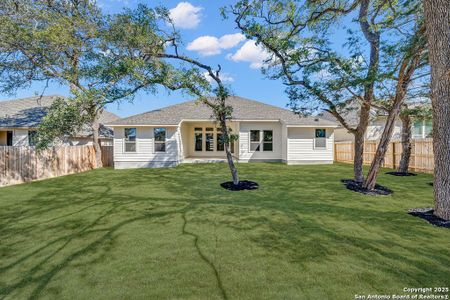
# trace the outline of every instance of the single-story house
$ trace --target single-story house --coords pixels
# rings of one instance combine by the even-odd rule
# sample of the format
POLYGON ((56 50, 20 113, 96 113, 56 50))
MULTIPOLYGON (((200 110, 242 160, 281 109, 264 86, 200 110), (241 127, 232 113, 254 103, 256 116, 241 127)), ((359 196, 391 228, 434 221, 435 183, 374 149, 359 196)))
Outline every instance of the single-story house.
MULTIPOLYGON (((63 97, 59 96, 43 96, 41 97, 34 97, 12 100, 0 101, 0 146, 33 146, 35 133, 42 119, 47 113, 49 108, 55 100, 63 97)), ((70 145, 81 145, 92 144, 92 131, 87 129, 68 139, 67 142, 70 145)), ((113 134, 112 129, 101 125, 100 128, 100 140, 103 145, 112 144, 112 140, 113 134)), ((100 123, 103 124, 119 119, 119 117, 107 111, 103 111, 100 117, 100 123)))
MULTIPOLYGON (((181 163, 225 161, 225 151, 224 146, 221 142, 221 135, 216 123, 213 118, 211 109, 201 102, 195 101, 189 101, 125 118, 105 124, 114 128, 114 162, 115 168, 163 167, 175 166, 181 163)), ((334 140, 334 131, 337 126, 336 122, 316 117, 302 117, 288 110, 259 102, 238 97, 229 97, 226 102, 233 107, 232 117, 229 122, 232 133, 238 135, 238 140, 230 147, 235 160, 239 162, 284 162, 288 164, 329 164, 333 162, 334 140)))
MULTIPOLYGON (((379 140, 383 132, 386 120, 386 115, 374 108, 372 108, 370 112, 370 119, 365 136, 365 140, 379 140)), ((412 124, 412 139, 421 139, 430 138, 432 133, 432 120, 417 119, 413 119, 412 124)), ((335 142, 346 141, 354 141, 354 135, 348 131, 345 127, 343 127, 331 113, 326 111, 318 115, 322 118, 331 121, 337 122, 338 126, 335 130, 335 142)), ((351 127, 356 128, 359 121, 359 109, 356 108, 349 105, 341 114, 346 121, 351 127)), ((401 140, 402 124, 400 118, 396 118, 395 125, 393 132, 392 140, 401 140)), ((410 105, 411 108, 418 105, 425 105, 423 104, 417 104, 413 105, 410 105)))

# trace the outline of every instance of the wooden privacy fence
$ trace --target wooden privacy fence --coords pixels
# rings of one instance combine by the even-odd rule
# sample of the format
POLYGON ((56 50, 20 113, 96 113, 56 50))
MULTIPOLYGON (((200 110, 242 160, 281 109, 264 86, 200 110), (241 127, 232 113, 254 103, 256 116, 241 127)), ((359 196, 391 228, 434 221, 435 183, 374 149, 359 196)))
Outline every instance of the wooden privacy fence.
MULTIPOLYGON (((32 181, 32 180, 43 179, 81 172, 93 169, 95 165, 95 152, 93 146, 66 146, 51 148, 38 152, 32 147, 18 147, 0 146, 0 186, 8 185, 32 181)), ((105 166, 112 165, 112 147, 101 147, 105 150, 101 157, 106 159, 105 166)))
MULTIPOLYGON (((417 140, 412 140, 412 149, 410 165, 410 170, 416 172, 433 173, 434 169, 434 160, 432 139, 421 139, 417 140)), ((353 163, 354 153, 354 142, 350 141, 343 142, 335 142, 335 161, 346 163, 353 163)), ((388 150, 386 153, 383 166, 389 168, 397 168, 400 162, 402 151, 402 145, 400 141, 392 141, 389 145, 388 150)), ((363 157, 365 165, 370 165, 374 157, 379 141, 365 141, 364 146, 364 155, 363 157)))

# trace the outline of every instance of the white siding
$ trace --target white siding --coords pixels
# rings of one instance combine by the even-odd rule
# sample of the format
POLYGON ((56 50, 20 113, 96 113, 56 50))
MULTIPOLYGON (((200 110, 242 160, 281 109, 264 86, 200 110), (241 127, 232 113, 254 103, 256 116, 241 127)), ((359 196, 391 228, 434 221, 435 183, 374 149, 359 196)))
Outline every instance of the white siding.
POLYGON ((330 128, 326 129, 326 149, 315 149, 314 145, 315 133, 315 128, 303 128, 293 127, 288 129, 287 156, 288 164, 296 164, 319 163, 333 163, 334 139, 334 129, 330 128))
POLYGON ((255 161, 263 160, 270 161, 282 161, 283 157, 283 143, 287 143, 285 139, 283 139, 282 128, 282 124, 279 122, 240 122, 239 133, 239 161, 245 162, 254 160, 255 161), (253 151, 255 152, 250 151, 250 130, 273 130, 273 151, 253 151))
POLYGON ((154 142, 153 133, 154 127, 136 127, 136 152, 124 152, 124 127, 116 127, 114 130, 114 161, 118 168, 141 167, 164 166, 168 164, 173 165, 178 163, 178 145, 179 139, 176 127, 166 127, 166 152, 154 152, 154 142))

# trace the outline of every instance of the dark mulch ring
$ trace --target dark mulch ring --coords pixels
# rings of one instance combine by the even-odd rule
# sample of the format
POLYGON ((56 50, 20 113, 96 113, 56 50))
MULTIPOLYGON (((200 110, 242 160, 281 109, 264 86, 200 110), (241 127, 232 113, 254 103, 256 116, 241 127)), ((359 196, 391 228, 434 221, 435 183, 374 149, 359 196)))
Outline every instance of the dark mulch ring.
POLYGON ((417 208, 413 209, 409 209, 408 214, 421 218, 425 220, 431 224, 438 227, 450 228, 450 221, 446 221, 434 215, 434 210, 431 208, 417 208))
POLYGON ((362 187, 362 183, 356 181, 352 179, 342 179, 341 182, 343 182, 347 189, 364 194, 368 195, 377 196, 382 196, 389 195, 393 193, 393 191, 386 187, 376 184, 375 188, 373 190, 369 190, 362 187))
POLYGON ((243 181, 239 181, 238 185, 233 185, 235 184, 231 181, 225 182, 220 184, 222 187, 228 190, 233 191, 252 190, 258 189, 259 187, 258 183, 252 181, 244 180, 243 181))
POLYGON ((398 176, 417 176, 417 174, 408 172, 386 172, 385 174, 389 175, 398 176))

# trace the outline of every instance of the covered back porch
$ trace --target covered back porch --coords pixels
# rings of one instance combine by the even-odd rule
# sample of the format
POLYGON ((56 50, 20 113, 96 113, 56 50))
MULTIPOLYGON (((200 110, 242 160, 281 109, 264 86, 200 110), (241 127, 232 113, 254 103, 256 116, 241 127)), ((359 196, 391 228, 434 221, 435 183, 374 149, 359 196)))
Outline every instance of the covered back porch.
MULTIPOLYGON (((222 141, 222 135, 219 127, 217 123, 210 121, 183 121, 180 125, 180 156, 182 163, 209 163, 226 162, 226 154, 224 145, 222 141)), ((238 160, 238 143, 236 142, 231 145, 231 151, 235 160, 238 160)), ((232 134, 238 134, 238 125, 235 121, 228 124, 232 134)))

